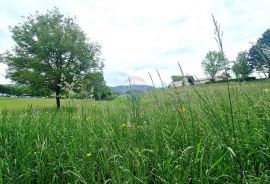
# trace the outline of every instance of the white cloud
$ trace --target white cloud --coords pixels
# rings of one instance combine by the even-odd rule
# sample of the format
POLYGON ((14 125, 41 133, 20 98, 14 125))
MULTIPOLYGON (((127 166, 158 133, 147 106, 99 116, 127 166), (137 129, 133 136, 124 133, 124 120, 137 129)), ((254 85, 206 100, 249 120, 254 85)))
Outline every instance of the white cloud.
MULTIPOLYGON (((179 73, 177 62, 181 63, 185 73, 193 74, 199 77, 203 75, 200 64, 206 53, 210 50, 217 50, 217 45, 213 38, 213 27, 211 14, 213 13, 218 21, 219 21, 224 32, 224 49, 229 59, 233 60, 238 52, 249 48, 249 42, 254 42, 269 26, 270 18, 269 14, 270 0, 264 0, 257 1, 251 0, 204 0, 206 1, 192 0, 187 1, 173 0, 164 1, 150 0, 146 1, 142 0, 133 1, 121 0, 108 1, 104 0, 81 1, 71 0, 63 1, 65 0, 56 1, 50 0, 44 1, 38 0, 24 1, 13 0, 0 3, 0 28, 6 35, 4 39, 7 44, 0 44, 0 51, 5 50, 11 46, 12 41, 8 32, 7 25, 13 25, 21 20, 17 15, 27 15, 35 10, 43 12, 47 9, 57 6, 63 12, 71 16, 76 15, 79 23, 82 28, 93 41, 99 41, 102 45, 102 56, 105 60, 105 65, 104 74, 107 81, 108 85, 115 85, 122 84, 126 79, 128 75, 139 75, 145 78, 149 84, 148 72, 155 73, 155 69, 158 69, 163 79, 166 83, 170 83, 170 76, 179 73)), ((153 74, 155 82, 159 81, 158 76, 153 74)), ((5 81, 0 77, 0 83, 5 81)), ((3 72, 2 66, 0 72, 3 72)))

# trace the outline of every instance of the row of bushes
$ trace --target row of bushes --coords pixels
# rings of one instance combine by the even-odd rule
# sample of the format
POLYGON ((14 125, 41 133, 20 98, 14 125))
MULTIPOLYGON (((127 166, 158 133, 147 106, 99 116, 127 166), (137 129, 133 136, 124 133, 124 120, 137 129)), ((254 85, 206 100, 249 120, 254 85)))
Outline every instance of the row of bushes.
POLYGON ((256 77, 247 77, 243 78, 229 79, 227 81, 227 79, 216 81, 212 81, 206 82, 206 84, 217 83, 223 83, 228 81, 232 82, 236 82, 251 81, 259 80, 261 79, 256 79, 256 77))
POLYGON ((31 94, 31 91, 29 87, 25 86, 18 86, 2 85, 0 83, 0 93, 6 93, 6 94, 19 96, 23 94, 31 94))
MULTIPOLYGON (((109 87, 105 86, 97 90, 96 88, 94 91, 94 92, 83 91, 75 94, 71 96, 69 95, 66 96, 69 97, 77 99, 86 99, 105 100, 111 100, 117 97, 120 94, 114 93, 113 93, 109 87)), ((27 86, 13 85, 15 86, 7 85, 0 85, 0 93, 12 95, 20 96, 23 94, 28 94, 32 96, 44 96, 43 93, 38 92, 40 91, 35 91, 35 92, 32 90, 27 86)), ((47 96, 51 96, 49 95, 44 95, 47 96)))

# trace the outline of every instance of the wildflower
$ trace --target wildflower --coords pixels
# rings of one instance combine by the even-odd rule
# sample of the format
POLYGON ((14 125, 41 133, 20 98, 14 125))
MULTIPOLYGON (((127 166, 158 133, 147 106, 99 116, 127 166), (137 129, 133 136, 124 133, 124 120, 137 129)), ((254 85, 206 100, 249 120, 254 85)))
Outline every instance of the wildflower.
POLYGON ((86 157, 88 157, 92 156, 92 153, 88 153, 87 152, 86 157))
POLYGON ((178 110, 180 113, 187 111, 185 110, 187 109, 183 106, 180 106, 178 110))
POLYGON ((142 128, 144 127, 140 125, 139 125, 138 124, 136 128, 139 128, 137 129, 142 128))
POLYGON ((127 124, 122 124, 121 126, 122 128, 126 128, 127 126, 127 124))

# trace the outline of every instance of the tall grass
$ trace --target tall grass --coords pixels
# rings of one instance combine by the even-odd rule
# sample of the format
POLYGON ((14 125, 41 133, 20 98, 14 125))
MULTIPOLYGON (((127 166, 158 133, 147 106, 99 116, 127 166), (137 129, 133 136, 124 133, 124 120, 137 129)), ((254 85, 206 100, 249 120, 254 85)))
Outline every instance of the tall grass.
MULTIPOLYGON (((204 85, 186 88, 170 89, 146 94, 139 103, 139 111, 134 115, 127 97, 122 96, 110 102, 94 102, 74 101, 67 103, 59 112, 51 107, 45 107, 30 105, 25 108, 7 107, 2 107, 0 114, 0 182, 7 183, 270 183, 270 158, 270 110, 270 93, 263 89, 270 88, 269 80, 262 83, 230 83, 230 101, 228 97, 228 91, 227 86, 222 84, 204 85), (135 116, 136 124, 126 125, 131 119, 131 115, 135 116), (231 118, 233 113, 233 123, 231 118)), ((7 99, 4 103, 10 103, 7 99)))

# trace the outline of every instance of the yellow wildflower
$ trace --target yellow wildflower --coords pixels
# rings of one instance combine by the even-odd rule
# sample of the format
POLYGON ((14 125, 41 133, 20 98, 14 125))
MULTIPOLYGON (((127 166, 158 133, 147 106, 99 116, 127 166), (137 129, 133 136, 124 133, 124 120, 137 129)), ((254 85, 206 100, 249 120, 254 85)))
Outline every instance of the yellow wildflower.
POLYGON ((88 157, 92 156, 92 153, 88 153, 87 152, 86 157, 88 157))
POLYGON ((183 106, 180 106, 178 110, 180 113, 187 111, 185 110, 187 109, 183 106))
POLYGON ((139 125, 135 128, 143 128, 143 126, 139 125))
POLYGON ((122 128, 126 128, 127 126, 127 124, 122 124, 121 126, 122 128))

